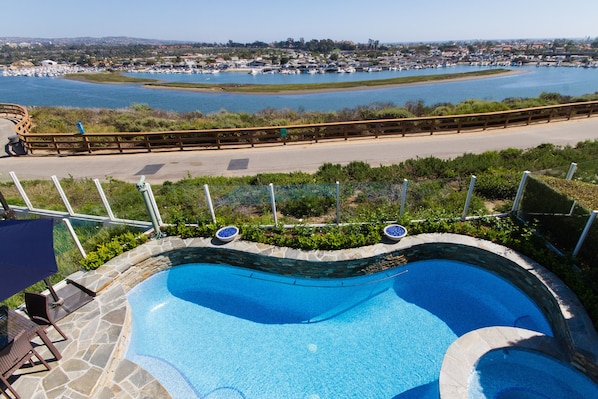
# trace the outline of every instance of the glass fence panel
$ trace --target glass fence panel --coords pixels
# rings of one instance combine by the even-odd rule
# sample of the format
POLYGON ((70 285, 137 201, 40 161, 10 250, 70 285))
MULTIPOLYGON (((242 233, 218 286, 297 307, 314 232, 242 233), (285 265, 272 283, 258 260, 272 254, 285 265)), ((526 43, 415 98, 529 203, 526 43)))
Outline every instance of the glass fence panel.
MULTIPOLYGON (((438 179, 425 181, 409 182, 406 205, 406 211, 411 219, 422 219, 442 217, 451 218, 457 218, 462 216, 467 196, 469 183, 469 179, 438 179)), ((472 204, 470 208, 472 212, 480 206, 477 202, 472 204)))
MULTIPOLYGON (((542 235, 557 248, 563 252, 568 253, 573 253, 591 214, 591 210, 582 203, 573 199, 561 191, 559 187, 563 188, 566 183, 561 179, 553 180, 545 175, 531 174, 526 185, 519 213, 520 217, 526 221, 534 224, 542 235)), ((584 252, 591 248, 598 249, 598 245, 590 243, 596 242, 596 234, 594 228, 584 244, 584 252)))
MULTIPOLYGON (((203 185, 182 184, 165 182, 164 184, 152 186, 152 191, 163 222, 166 224, 176 224, 181 222, 189 224, 198 223, 207 223, 211 222, 211 217, 203 185)), ((149 220, 146 212, 145 220, 149 220)))
MULTIPOLYGON (((584 269, 589 268, 593 268, 595 277, 598 273, 598 220, 594 219, 594 221, 590 227, 587 235, 584 240, 580 244, 579 251, 577 254, 578 259, 582 260, 583 262, 584 269)), ((597 281, 595 278, 592 280, 597 281)))
MULTIPOLYGON (((60 180, 60 187, 63 191, 68 201, 69 205, 76 214, 90 215, 108 217, 107 211, 103 204, 99 193, 92 179, 85 179, 77 180, 70 178, 60 180)), ((69 212, 61 197, 57 187, 52 182, 52 186, 47 193, 53 197, 53 203, 58 204, 60 208, 54 209, 69 212)))
POLYGON ((340 188, 341 195, 340 218, 341 223, 379 222, 383 221, 396 220, 400 219, 400 211, 403 188, 403 182, 378 182, 356 183, 341 183, 340 188))
MULTIPOLYGON (((113 184, 104 185, 103 189, 111 208, 115 218, 120 219, 133 220, 150 221, 142 195, 138 191, 135 184, 121 183, 123 184, 113 184)), ((156 194, 156 188, 151 188, 155 196, 156 194)), ((100 202, 97 206, 103 206, 100 202)), ((94 186, 93 190, 97 192, 94 186)))
POLYGON ((217 219, 221 219, 228 223, 234 221, 237 223, 246 223, 255 218, 269 224, 273 223, 269 186, 265 185, 259 185, 255 186, 247 185, 245 186, 210 186, 210 191, 215 214, 217 219))

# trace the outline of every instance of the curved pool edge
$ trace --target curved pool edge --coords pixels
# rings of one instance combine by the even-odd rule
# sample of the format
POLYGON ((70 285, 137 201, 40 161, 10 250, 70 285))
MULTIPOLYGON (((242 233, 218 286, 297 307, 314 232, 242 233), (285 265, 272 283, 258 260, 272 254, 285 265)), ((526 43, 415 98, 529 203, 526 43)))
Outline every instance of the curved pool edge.
MULTIPOLYGON (((549 311, 553 312, 551 320, 560 326, 560 339, 552 340, 557 348, 562 348, 569 362, 578 369, 584 371, 594 380, 598 380, 598 336, 589 318, 578 299, 556 276, 537 263, 506 247, 483 240, 461 235, 442 233, 433 233, 406 237, 397 243, 381 243, 366 247, 335 251, 305 251, 238 240, 226 244, 207 238, 184 239, 173 237, 150 241, 113 259, 93 272, 77 272, 72 278, 100 294, 96 299, 102 301, 103 291, 112 291, 115 285, 122 287, 123 301, 128 290, 158 272, 180 264, 195 262, 197 254, 209 249, 219 257, 235 256, 239 254, 249 254, 268 258, 300 261, 312 266, 322 263, 335 263, 369 261, 374 258, 383 260, 387 258, 397 261, 415 261, 439 255, 430 253, 433 247, 442 248, 446 259, 458 260, 462 246, 473 250, 475 256, 485 253, 490 255, 489 269, 497 258, 505 259, 507 265, 515 265, 518 273, 526 280, 523 290, 527 292, 532 286, 535 301, 538 296, 544 298, 549 311)), ((111 364, 112 370, 130 362, 124 358, 126 351, 121 350, 114 354, 111 364)), ((130 326, 124 325, 121 334, 123 341, 127 341, 130 326)))
POLYGON ((492 350, 504 348, 514 348, 527 349, 545 354, 565 363, 569 360, 567 354, 561 350, 555 339, 538 332, 520 328, 496 326, 484 328, 472 331, 460 337, 450 345, 444 356, 439 378, 439 389, 441 399, 468 399, 469 377, 471 372, 481 357, 492 350))

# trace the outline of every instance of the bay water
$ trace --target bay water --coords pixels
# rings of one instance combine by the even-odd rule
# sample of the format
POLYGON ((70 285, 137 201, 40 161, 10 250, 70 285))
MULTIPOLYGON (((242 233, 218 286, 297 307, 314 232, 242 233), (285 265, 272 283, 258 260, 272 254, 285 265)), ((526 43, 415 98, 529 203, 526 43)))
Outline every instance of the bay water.
MULTIPOLYGON (((428 106, 449 102, 454 104, 469 99, 477 99, 501 101, 513 97, 537 97, 543 92, 557 93, 574 96, 598 92, 598 68, 548 67, 512 67, 511 69, 522 73, 476 79, 340 91, 306 93, 256 94, 209 93, 192 91, 148 88, 138 84, 100 84, 76 81, 57 77, 24 77, 0 76, 0 102, 20 104, 26 106, 50 106, 121 109, 136 104, 145 104, 153 108, 167 111, 212 113, 221 111, 254 113, 266 109, 290 109, 298 111, 336 111, 379 103, 391 103, 401 107, 407 103, 421 101, 428 106)), ((157 73, 150 74, 134 73, 128 74, 135 77, 148 77, 165 81, 209 83, 245 83, 268 84, 332 82, 352 80, 384 79, 395 77, 476 71, 485 68, 474 66, 454 66, 456 67, 397 71, 284 75, 280 74, 264 74, 252 75, 246 72, 223 72, 216 74, 179 74, 157 73)))

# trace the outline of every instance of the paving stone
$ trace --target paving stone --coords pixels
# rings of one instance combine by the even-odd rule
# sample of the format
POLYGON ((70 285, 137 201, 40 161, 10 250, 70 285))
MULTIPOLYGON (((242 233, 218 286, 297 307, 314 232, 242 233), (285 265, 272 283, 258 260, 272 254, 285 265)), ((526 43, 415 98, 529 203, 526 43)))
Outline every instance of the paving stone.
MULTIPOLYGON (((88 369, 90 365, 86 362, 82 360, 74 358, 73 358, 65 360, 61 364, 61 371, 63 370, 68 373, 73 372, 84 371, 88 369)), ((55 375, 54 377, 53 375, 52 379, 56 379, 55 375)))
MULTIPOLYGON (((97 399, 108 399, 123 398, 123 396, 121 396, 122 392, 119 388, 116 392, 111 389, 107 387, 103 387, 99 394, 97 395, 97 399)), ((119 387, 117 386, 113 386, 117 388, 119 387)), ((128 394, 127 397, 129 397, 128 394)))
POLYGON ((114 344, 103 344, 98 346, 89 361, 91 364, 100 368, 105 368, 108 364, 114 351, 114 344))
POLYGON ((140 368, 138 368, 134 373, 130 375, 129 380, 132 384, 134 384, 137 388, 141 388, 152 382, 154 380, 153 376, 146 371, 140 368))
POLYGON ((138 367, 136 364, 125 359, 119 363, 114 373, 113 381, 118 383, 129 377, 138 367))
MULTIPOLYGON (((57 368, 52 370, 50 375, 42 380, 42 385, 45 390, 50 391, 58 387, 64 386, 69 382, 69 378, 61 368, 57 368)), ((85 363, 84 361, 80 363, 85 363)))
POLYGON ((68 387, 81 394, 89 398, 95 387, 98 382, 102 376, 103 372, 101 369, 95 368, 90 368, 84 375, 69 383, 68 387))
POLYGON ((138 398, 143 399, 166 398, 170 397, 170 394, 166 391, 164 387, 156 381, 154 381, 145 386, 139 393, 138 398))

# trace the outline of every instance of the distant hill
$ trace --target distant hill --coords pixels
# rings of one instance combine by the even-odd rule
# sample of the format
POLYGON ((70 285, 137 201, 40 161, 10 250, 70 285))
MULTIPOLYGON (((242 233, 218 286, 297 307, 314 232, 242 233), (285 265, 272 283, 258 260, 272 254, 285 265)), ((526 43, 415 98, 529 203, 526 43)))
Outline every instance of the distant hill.
POLYGON ((21 37, 0 37, 0 45, 8 43, 30 43, 66 45, 76 44, 93 45, 123 45, 138 44, 155 45, 166 44, 185 43, 182 41, 169 40, 147 39, 126 37, 120 36, 114 37, 103 37, 99 38, 89 37, 63 38, 43 38, 21 37))

